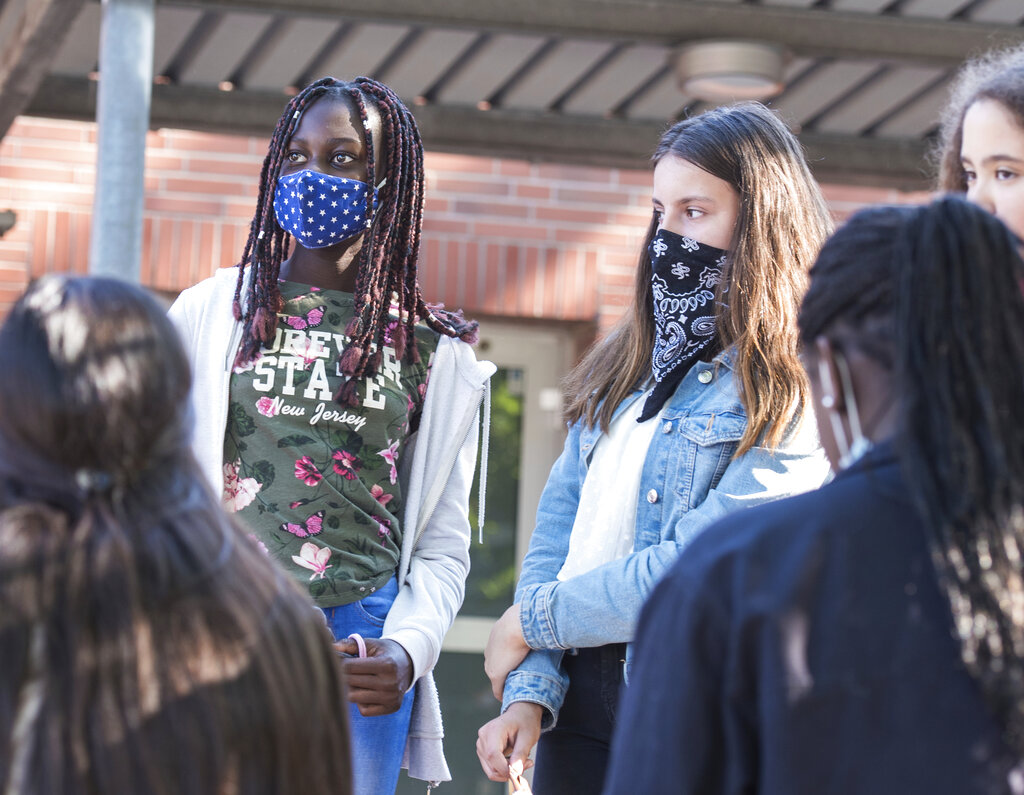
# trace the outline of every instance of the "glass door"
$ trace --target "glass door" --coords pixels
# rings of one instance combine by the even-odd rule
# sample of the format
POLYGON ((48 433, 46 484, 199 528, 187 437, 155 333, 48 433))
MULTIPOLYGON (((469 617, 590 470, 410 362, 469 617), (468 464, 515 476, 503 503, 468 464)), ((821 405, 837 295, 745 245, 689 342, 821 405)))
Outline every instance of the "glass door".
MULTIPOLYGON (((454 780, 443 787, 455 795, 499 795, 508 791, 506 787, 490 781, 482 773, 475 752, 477 729, 499 712, 501 706, 493 697, 483 669, 483 650, 492 624, 512 602, 516 579, 533 527, 537 502, 548 473, 564 442, 559 383, 570 365, 571 339, 567 334, 489 323, 484 326, 476 355, 494 362, 499 368, 491 382, 492 394, 489 461, 485 499, 485 521, 482 545, 476 536, 478 482, 474 482, 470 511, 474 535, 471 551, 471 567, 463 607, 445 641, 435 672, 445 724, 445 752, 454 780)), ((402 774, 397 794, 423 793, 424 786, 402 774)))

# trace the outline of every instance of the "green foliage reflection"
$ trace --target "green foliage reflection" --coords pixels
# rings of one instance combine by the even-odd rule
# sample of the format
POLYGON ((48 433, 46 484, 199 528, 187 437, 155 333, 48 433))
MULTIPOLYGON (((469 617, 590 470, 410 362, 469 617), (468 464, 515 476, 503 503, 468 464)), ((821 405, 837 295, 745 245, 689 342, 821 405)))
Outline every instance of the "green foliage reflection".
MULTIPOLYGON (((471 568, 462 615, 499 617, 512 601, 516 577, 515 550, 521 450, 524 392, 522 370, 500 368, 491 381, 492 395, 489 460, 483 545, 474 540, 471 550, 471 568)), ((471 525, 476 528, 478 512, 478 475, 474 481, 470 506, 471 525)))

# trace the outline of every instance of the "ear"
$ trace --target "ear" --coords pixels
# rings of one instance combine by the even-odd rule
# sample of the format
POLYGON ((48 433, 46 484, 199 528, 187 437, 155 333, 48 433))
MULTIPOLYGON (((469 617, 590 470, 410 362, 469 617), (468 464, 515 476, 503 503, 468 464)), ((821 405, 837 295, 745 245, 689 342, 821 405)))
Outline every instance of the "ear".
POLYGON ((845 404, 843 390, 839 388, 840 381, 838 369, 836 363, 836 353, 830 340, 823 336, 819 336, 813 341, 817 360, 818 376, 821 388, 821 405, 827 409, 841 411, 845 409, 845 404))

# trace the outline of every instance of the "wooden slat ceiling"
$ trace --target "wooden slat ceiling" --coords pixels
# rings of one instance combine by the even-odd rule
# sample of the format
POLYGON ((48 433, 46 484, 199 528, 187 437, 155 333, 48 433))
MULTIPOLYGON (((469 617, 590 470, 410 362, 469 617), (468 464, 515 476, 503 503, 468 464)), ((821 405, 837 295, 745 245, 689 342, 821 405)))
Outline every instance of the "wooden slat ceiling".
MULTIPOLYGON (((156 6, 153 125, 267 135, 292 90, 322 75, 369 75, 388 83, 415 109, 427 148, 561 162, 643 166, 660 132, 669 122, 707 107, 678 90, 670 63, 673 52, 688 41, 710 38, 752 38, 779 43, 791 53, 784 92, 770 102, 799 133, 820 178, 839 182, 921 188, 929 183, 923 155, 934 133, 949 79, 963 58, 994 45, 1024 41, 1024 0, 430 0, 159 0, 156 6)), ((35 74, 35 87, 16 109, 29 114, 70 118, 94 117, 101 5, 93 0, 0 0, 0 31, 20 28, 10 17, 45 5, 60 23, 50 52, 27 47, 19 51, 10 33, 0 44, 15 55, 0 59, 0 108, 10 109, 35 74), (18 86, 10 86, 12 70, 21 75, 18 86)), ((0 133, 11 121, 0 114, 0 133)))

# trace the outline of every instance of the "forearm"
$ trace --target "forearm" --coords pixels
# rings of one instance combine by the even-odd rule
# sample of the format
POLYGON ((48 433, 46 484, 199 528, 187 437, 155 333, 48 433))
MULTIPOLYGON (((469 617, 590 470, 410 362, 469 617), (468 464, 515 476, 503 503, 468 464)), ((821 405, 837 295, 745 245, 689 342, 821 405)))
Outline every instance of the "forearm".
POLYGON ((559 651, 531 651, 519 667, 508 675, 504 688, 502 702, 502 712, 506 711, 514 702, 529 702, 540 705, 544 710, 542 717, 542 728, 547 729, 554 725, 568 689, 569 681, 560 664, 563 652, 559 651))
POLYGON ((626 643, 633 639, 639 610, 653 586, 678 557, 681 547, 673 542, 666 542, 612 562, 587 573, 563 582, 549 582, 524 589, 519 602, 521 627, 524 640, 531 649, 555 649, 588 648, 614 643, 626 643))
POLYGON ((466 569, 451 561, 422 561, 414 558, 406 581, 400 590, 385 622, 383 637, 397 642, 405 649, 413 663, 414 681, 433 668, 439 658, 442 642, 464 598, 466 569))
POLYGON ((563 451, 551 469, 538 505, 536 523, 518 580, 516 598, 522 589, 529 586, 554 580, 564 563, 568 551, 570 535, 578 507, 581 481, 580 466, 580 425, 576 424, 570 427, 563 451))
POLYGON ((663 540, 569 580, 534 583, 520 588, 518 598, 523 638, 532 649, 562 649, 597 646, 632 641, 640 609, 654 586, 694 539, 720 518, 742 509, 818 487, 828 470, 820 451, 796 453, 755 448, 732 462, 721 479, 700 504, 686 512, 660 531, 663 540))

